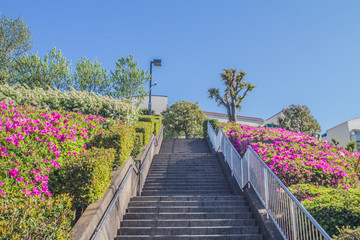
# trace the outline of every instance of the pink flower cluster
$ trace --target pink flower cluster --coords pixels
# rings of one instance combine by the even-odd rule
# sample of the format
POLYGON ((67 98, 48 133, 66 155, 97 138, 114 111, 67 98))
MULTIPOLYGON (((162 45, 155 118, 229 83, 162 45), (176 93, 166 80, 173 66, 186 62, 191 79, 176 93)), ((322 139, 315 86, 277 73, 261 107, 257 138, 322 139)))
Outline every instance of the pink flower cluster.
POLYGON ((353 184, 359 183, 358 177, 354 171, 355 164, 360 155, 359 153, 352 153, 341 147, 338 147, 332 144, 320 141, 304 133, 297 133, 278 128, 255 127, 238 124, 231 123, 222 125, 222 128, 236 149, 241 155, 245 153, 247 147, 251 146, 255 152, 259 155, 272 171, 288 186, 301 183, 334 187, 341 187, 347 189, 353 184))
POLYGON ((99 116, 88 115, 60 110, 54 111, 48 111, 32 107, 24 107, 26 106, 15 107, 5 102, 0 102, 1 115, 0 122, 0 138, 5 140, 1 142, 0 149, 0 158, 2 162, 2 169, 6 170, 0 173, 0 197, 25 197, 32 196, 47 197, 51 195, 48 184, 49 179, 52 169, 59 169, 65 161, 74 157, 84 151, 87 147, 86 143, 96 135, 101 135, 104 130, 103 125, 110 120, 99 116))

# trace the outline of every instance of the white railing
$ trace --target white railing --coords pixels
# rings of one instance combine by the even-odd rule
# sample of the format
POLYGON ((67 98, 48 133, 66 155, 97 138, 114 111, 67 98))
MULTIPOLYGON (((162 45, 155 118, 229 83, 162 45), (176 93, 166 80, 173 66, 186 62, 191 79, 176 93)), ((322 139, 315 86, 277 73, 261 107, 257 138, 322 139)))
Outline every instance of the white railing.
POLYGON ((269 215, 272 219, 285 239, 297 240, 314 239, 331 239, 330 237, 286 187, 269 168, 259 156, 254 151, 249 145, 243 157, 239 155, 224 132, 219 128, 217 135, 211 124, 207 122, 207 130, 210 141, 215 151, 221 150, 230 169, 240 188, 243 188, 247 186, 252 187, 264 205, 269 215))

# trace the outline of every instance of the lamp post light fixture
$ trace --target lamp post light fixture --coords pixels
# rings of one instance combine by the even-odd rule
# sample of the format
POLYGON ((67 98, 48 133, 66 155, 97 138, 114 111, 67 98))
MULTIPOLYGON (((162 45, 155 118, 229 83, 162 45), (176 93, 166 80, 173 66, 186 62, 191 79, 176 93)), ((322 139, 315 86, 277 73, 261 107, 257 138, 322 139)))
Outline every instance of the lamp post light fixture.
POLYGON ((148 107, 149 111, 148 115, 152 115, 151 110, 151 87, 156 85, 157 83, 152 84, 152 65, 157 66, 161 66, 162 64, 161 59, 154 59, 154 60, 150 62, 150 76, 149 93, 149 105, 148 107))

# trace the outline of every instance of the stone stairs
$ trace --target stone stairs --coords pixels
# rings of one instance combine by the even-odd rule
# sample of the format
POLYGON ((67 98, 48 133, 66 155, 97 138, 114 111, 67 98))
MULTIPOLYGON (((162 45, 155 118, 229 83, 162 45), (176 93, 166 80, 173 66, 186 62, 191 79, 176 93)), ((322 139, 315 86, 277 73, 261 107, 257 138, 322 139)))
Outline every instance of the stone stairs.
POLYGON ((141 196, 133 197, 130 202, 125 216, 117 233, 116 240, 135 239, 187 239, 191 240, 198 239, 241 239, 258 240, 263 239, 243 195, 232 195, 215 154, 210 153, 206 140, 200 139, 164 139, 159 153, 153 159, 141 196))

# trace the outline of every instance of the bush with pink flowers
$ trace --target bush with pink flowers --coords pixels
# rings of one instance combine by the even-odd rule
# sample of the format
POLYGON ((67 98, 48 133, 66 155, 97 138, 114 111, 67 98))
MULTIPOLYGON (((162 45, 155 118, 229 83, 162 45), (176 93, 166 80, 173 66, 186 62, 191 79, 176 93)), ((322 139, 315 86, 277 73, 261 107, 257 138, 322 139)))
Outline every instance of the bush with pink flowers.
POLYGON ((355 227, 360 226, 360 221, 358 221, 360 215, 359 206, 360 199, 359 182, 359 177, 355 170, 355 166, 360 156, 358 152, 350 152, 341 147, 326 142, 320 141, 304 133, 297 133, 278 128, 256 127, 232 123, 222 125, 223 130, 241 156, 244 154, 248 146, 251 146, 256 153, 260 156, 267 165, 290 190, 304 205, 307 209, 329 234, 339 234, 336 227, 349 226, 355 227))
POLYGON ((51 111, 29 106, 19 106, 15 107, 13 103, 0 102, 0 156, 1 160, 0 169, 0 211, 1 215, 0 222, 0 229, 7 228, 6 234, 18 233, 21 238, 33 238, 40 235, 42 239, 53 239, 57 224, 49 226, 51 230, 41 230, 41 221, 59 223, 58 236, 68 236, 71 225, 72 212, 80 205, 88 204, 97 200, 103 193, 110 183, 111 172, 114 166, 119 166, 124 158, 129 158, 134 142, 134 128, 125 124, 125 122, 93 115, 86 115, 79 112, 67 112, 63 110, 57 110, 51 111), (111 143, 111 139, 106 140, 106 150, 102 150, 103 146, 98 143, 95 149, 94 137, 100 139, 103 134, 107 136, 114 133, 117 137, 116 142, 111 143), (19 212, 19 221, 13 221, 12 209, 24 209, 19 212), (74 181, 67 181, 63 176, 69 176, 69 173, 76 174, 71 176, 75 179, 80 179, 77 186, 74 181), (35 217, 36 213, 25 208, 33 208, 34 205, 40 208, 38 212, 42 217, 35 217), (126 143, 119 141, 123 137, 117 131, 131 136, 126 138, 126 143), (125 152, 121 150, 124 144, 127 150, 125 152), (74 194, 80 189, 82 194, 74 194), (49 231, 48 235, 41 231, 49 231), (124 153, 120 157, 118 153, 124 153), (115 161, 117 155, 119 160, 115 161), (96 183, 101 180, 101 184, 96 183))

